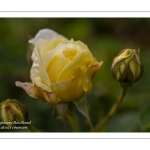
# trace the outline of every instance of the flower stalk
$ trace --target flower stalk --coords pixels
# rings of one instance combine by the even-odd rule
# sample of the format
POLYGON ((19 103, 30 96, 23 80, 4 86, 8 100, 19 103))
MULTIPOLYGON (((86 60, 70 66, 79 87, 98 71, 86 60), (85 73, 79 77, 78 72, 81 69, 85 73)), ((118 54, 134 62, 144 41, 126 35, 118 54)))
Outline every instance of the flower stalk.
POLYGON ((95 126, 94 131, 97 131, 102 128, 105 123, 114 115, 118 107, 123 100, 127 92, 127 88, 125 88, 121 87, 121 91, 119 97, 118 98, 114 104, 111 108, 107 115, 95 126))
POLYGON ((87 120, 91 130, 91 132, 94 132, 94 127, 93 126, 90 118, 87 118, 87 120))

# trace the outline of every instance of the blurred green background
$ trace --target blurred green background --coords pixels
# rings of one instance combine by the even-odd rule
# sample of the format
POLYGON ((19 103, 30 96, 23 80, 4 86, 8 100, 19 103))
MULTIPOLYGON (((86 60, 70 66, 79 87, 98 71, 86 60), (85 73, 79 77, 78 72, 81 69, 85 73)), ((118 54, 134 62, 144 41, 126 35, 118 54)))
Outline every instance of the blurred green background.
MULTIPOLYGON (((74 40, 80 40, 87 44, 93 55, 99 61, 105 61, 102 67, 93 79, 93 88, 91 92, 87 97, 90 116, 94 126, 105 116, 119 95, 120 90, 120 86, 113 78, 110 71, 112 60, 120 51, 126 48, 136 49, 140 48, 142 57, 145 65, 145 70, 141 79, 130 88, 123 102, 120 106, 117 112, 105 125, 99 132, 139 132, 150 131, 150 63, 150 18, 0 18, 0 100, 2 101, 11 98, 15 98, 23 102, 29 108, 29 117, 35 127, 43 132, 89 132, 90 129, 84 117, 78 112, 73 103, 70 103, 69 107, 69 111, 76 121, 72 121, 73 128, 68 122, 64 123, 57 118, 57 113, 55 112, 52 116, 53 106, 49 103, 34 99, 28 96, 24 91, 24 90, 15 86, 15 81, 30 81, 30 70, 32 63, 30 58, 33 47, 28 42, 29 39, 33 38, 40 29, 47 28, 52 29, 68 38, 74 38, 74 40)), ((0 129, 0 132, 29 132, 29 130, 4 130, 0 129)))

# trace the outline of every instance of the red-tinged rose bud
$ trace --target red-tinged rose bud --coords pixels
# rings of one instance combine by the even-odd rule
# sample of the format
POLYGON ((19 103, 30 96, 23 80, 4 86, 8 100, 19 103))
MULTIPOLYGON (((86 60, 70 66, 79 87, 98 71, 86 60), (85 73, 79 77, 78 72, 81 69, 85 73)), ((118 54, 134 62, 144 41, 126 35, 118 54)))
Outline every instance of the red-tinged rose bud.
POLYGON ((14 121, 20 122, 22 121, 26 121, 28 118, 28 112, 27 108, 24 104, 17 100, 13 99, 8 99, 0 103, 0 117, 1 121, 5 122, 9 122, 11 123, 6 125, 12 126, 14 121))

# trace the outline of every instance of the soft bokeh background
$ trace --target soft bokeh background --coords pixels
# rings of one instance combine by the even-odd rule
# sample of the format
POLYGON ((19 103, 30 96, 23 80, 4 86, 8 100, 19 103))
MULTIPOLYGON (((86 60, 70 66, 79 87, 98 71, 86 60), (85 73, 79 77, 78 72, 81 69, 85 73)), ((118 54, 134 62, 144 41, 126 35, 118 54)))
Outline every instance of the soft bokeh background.
MULTIPOLYGON (((92 122, 94 126, 106 115, 117 98, 120 91, 120 86, 113 78, 110 72, 110 69, 113 58, 122 50, 126 48, 136 49, 139 47, 141 51, 141 55, 145 64, 145 70, 141 79, 130 88, 123 102, 120 106, 117 112, 105 125, 100 131, 103 132, 137 132, 150 131, 150 63, 150 18, 0 18, 0 101, 10 98, 16 98, 26 104, 29 110, 29 117, 35 127, 43 132, 89 132, 90 130, 89 126, 86 122, 85 118, 80 114, 71 102, 69 106, 69 113, 77 120, 72 122, 73 127, 72 128, 68 122, 64 123, 57 118, 57 113, 52 114, 53 110, 53 106, 49 103, 34 99, 29 97, 22 89, 15 86, 15 81, 30 81, 30 68, 32 64, 30 57, 33 47, 28 42, 29 39, 33 38, 40 29, 46 28, 50 28, 70 39, 70 38, 74 38, 74 40, 80 40, 87 44, 92 53, 99 61, 103 60, 104 62, 102 67, 93 79, 93 88, 91 92, 87 97, 90 115, 92 122)), ((0 132, 29 132, 29 130, 17 130, 13 131, 0 129, 0 132)))

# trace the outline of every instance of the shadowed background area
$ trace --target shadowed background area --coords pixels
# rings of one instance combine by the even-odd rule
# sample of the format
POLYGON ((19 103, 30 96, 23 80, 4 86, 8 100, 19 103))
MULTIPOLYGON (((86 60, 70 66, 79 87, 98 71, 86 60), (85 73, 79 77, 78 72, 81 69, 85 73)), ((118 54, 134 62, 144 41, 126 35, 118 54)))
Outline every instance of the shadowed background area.
MULTIPOLYGON (((30 58, 33 48, 33 46, 28 43, 28 40, 34 37, 39 30, 45 28, 49 28, 65 36, 69 39, 80 40, 86 44, 98 61, 103 61, 104 63, 102 67, 93 79, 93 87, 91 92, 87 97, 90 116, 94 126, 105 116, 119 95, 120 90, 120 86, 113 78, 110 71, 112 60, 120 51, 126 48, 136 49, 140 48, 141 52, 141 56, 145 65, 145 70, 141 79, 130 88, 123 102, 120 106, 117 112, 105 125, 100 131, 105 132, 133 132, 150 131, 150 75, 150 30, 150 18, 0 18, 0 102, 9 98, 14 98, 24 103, 29 108, 29 117, 35 127, 43 132, 89 132, 90 128, 82 114, 80 114, 71 102, 69 106, 69 112, 76 120, 71 122, 72 126, 67 122, 65 123, 58 119, 56 111, 53 114, 53 105, 49 103, 29 97, 24 91, 24 90, 15 86, 15 81, 30 81, 30 70, 32 63, 30 58)), ((0 132, 29 132, 29 130, 4 130, 0 129, 0 132)))

